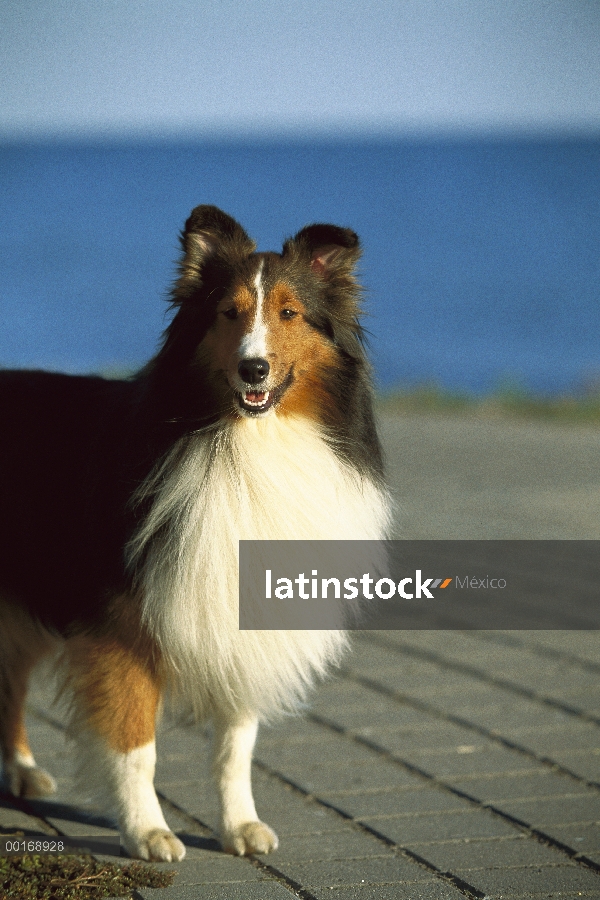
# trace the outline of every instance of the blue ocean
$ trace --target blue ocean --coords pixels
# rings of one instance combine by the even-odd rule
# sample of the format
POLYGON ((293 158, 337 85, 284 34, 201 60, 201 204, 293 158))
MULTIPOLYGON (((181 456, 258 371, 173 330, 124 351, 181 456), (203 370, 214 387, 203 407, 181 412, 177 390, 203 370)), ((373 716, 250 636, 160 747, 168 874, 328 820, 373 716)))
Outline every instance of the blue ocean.
POLYGON ((177 235, 193 205, 214 203, 238 219, 262 249, 280 249, 282 240, 310 222, 323 221, 352 227, 361 237, 364 249, 360 275, 366 288, 367 325, 377 380, 382 389, 434 382, 446 388, 486 393, 508 380, 530 391, 549 393, 590 388, 600 383, 600 140, 471 139, 467 140, 234 140, 7 144, 0 150, 0 366, 37 367, 83 372, 136 368, 151 355, 168 320, 166 300, 179 250, 177 235))

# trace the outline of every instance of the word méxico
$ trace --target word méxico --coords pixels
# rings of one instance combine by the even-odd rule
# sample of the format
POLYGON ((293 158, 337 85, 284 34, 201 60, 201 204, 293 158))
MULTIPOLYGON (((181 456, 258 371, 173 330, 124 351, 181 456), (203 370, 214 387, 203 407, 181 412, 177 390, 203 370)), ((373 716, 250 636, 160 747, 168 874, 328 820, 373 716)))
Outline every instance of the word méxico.
MULTIPOLYGON (((360 578, 350 577, 343 580, 344 593, 343 598, 347 600, 356 599, 359 595, 358 583, 362 588, 362 596, 367 599, 373 599, 374 595, 370 588, 374 586, 375 595, 381 599, 390 599, 397 593, 404 599, 435 598, 429 588, 446 588, 453 579, 438 579, 430 578, 423 580, 421 570, 417 569, 414 578, 408 577, 402 579, 397 583, 389 577, 380 578, 376 581, 369 573, 364 573, 360 578), (414 584, 410 593, 406 587, 414 584)), ((285 577, 277 578, 274 596, 280 600, 295 599, 294 585, 298 586, 298 599, 319 599, 319 582, 317 570, 312 570, 312 579, 301 573, 293 579, 285 577), (310 584, 310 594, 306 589, 310 584)), ((321 578, 321 588, 320 599, 327 599, 330 586, 336 599, 341 599, 341 579, 334 578, 321 578)), ((272 570, 265 569, 265 599, 272 599, 273 594, 272 577, 272 570)))
POLYGON ((457 588, 465 588, 478 589, 482 588, 501 589, 506 588, 506 580, 502 578, 490 578, 487 575, 485 578, 481 578, 474 576, 470 577, 465 575, 463 579, 456 575, 455 584, 457 588))

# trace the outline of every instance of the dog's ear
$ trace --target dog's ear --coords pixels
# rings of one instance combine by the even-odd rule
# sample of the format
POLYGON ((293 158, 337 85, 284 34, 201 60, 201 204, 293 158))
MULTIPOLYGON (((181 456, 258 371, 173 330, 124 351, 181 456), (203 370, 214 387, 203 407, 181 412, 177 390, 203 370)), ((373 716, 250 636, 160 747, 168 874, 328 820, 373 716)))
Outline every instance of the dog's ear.
POLYGON ((194 209, 187 220, 181 236, 181 242, 184 253, 180 265, 180 276, 173 291, 175 303, 188 297, 191 290, 200 286, 203 281, 202 272, 208 262, 218 256, 232 260, 249 255, 254 251, 256 246, 243 229, 234 219, 215 206, 201 205, 194 209))
POLYGON ((351 276, 361 253, 358 236, 352 230, 328 224, 314 224, 304 228, 293 238, 284 243, 283 253, 285 257, 295 251, 306 258, 313 272, 326 281, 347 277, 351 276))

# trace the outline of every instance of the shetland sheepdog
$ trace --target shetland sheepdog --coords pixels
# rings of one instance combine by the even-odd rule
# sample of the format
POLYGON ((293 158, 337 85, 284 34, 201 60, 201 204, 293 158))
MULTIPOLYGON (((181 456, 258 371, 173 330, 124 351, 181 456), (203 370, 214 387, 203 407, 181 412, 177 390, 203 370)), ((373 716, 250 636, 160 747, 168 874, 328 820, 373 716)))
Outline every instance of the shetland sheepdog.
POLYGON ((210 205, 192 211, 181 237, 183 256, 171 299, 175 313, 157 355, 133 378, 121 381, 30 371, 0 371, 0 738, 6 786, 17 796, 42 796, 55 790, 51 776, 37 766, 27 740, 23 710, 29 674, 40 659, 56 650, 72 702, 71 732, 80 740, 85 786, 99 785, 117 816, 124 846, 131 856, 164 861, 182 860, 186 849, 166 824, 154 790, 155 726, 165 692, 174 692, 192 705, 196 716, 214 721, 214 769, 221 805, 221 837, 225 850, 238 854, 265 853, 277 847, 277 835, 257 818, 249 774, 258 722, 297 705, 313 681, 339 660, 347 640, 340 631, 240 631, 238 625, 238 540, 243 539, 380 539, 387 533, 388 502, 373 415, 370 376, 359 319, 361 293, 353 272, 360 253, 358 237, 349 229, 323 224, 310 225, 285 242, 281 253, 260 253, 237 221, 210 205))

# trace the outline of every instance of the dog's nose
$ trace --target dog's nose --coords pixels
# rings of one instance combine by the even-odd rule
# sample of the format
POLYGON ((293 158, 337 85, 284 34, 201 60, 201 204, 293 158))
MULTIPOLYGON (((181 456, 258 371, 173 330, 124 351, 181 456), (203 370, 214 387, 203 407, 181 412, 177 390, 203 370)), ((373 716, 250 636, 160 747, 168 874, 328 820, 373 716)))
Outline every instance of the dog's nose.
POLYGON ((269 373, 270 369, 268 361, 262 358, 251 358, 241 360, 238 366, 238 372, 243 381, 248 384, 257 384, 264 380, 269 373))

